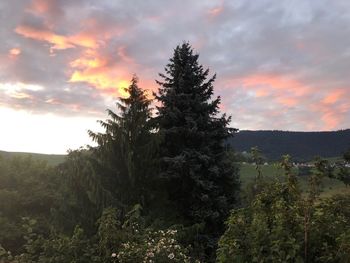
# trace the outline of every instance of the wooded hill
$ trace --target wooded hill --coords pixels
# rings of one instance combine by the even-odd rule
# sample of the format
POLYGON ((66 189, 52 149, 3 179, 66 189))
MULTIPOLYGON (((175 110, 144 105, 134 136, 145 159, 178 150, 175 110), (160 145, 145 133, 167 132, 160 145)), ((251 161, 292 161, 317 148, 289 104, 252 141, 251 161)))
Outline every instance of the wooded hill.
POLYGON ((299 161, 308 161, 312 159, 316 156, 320 156, 326 158, 340 156, 350 147, 350 129, 345 130, 321 132, 302 132, 280 131, 255 131, 243 130, 238 132, 234 137, 229 140, 234 149, 240 152, 246 151, 249 152, 252 147, 257 146, 268 160, 278 160, 282 155, 287 154, 291 155, 294 160, 299 161))
MULTIPOLYGON (((302 132, 280 131, 268 131, 270 130, 260 131, 242 130, 235 134, 234 137, 229 140, 230 146, 231 144, 236 151, 242 152, 246 151, 249 152, 251 148, 257 146, 268 160, 278 160, 282 155, 287 154, 291 155, 294 161, 307 161, 311 160, 316 156, 320 156, 325 158, 341 156, 346 150, 350 148, 350 129, 345 130, 322 132, 302 132)), ((35 159, 46 160, 49 164, 56 165, 64 161, 65 155, 53 155, 26 153, 17 153, 0 151, 0 155, 5 156, 31 155, 35 159)))

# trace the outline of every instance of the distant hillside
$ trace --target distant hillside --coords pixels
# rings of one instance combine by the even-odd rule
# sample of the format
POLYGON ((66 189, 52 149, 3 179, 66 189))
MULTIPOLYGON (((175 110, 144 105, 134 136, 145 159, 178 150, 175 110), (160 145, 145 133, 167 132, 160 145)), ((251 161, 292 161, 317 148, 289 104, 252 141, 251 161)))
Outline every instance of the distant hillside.
MULTIPOLYGON (((235 150, 242 152, 245 151, 249 152, 252 147, 257 146, 269 160, 278 160, 282 155, 287 154, 291 155, 295 161, 306 161, 311 160, 316 156, 320 156, 326 158, 341 156, 346 150, 350 148, 350 129, 345 130, 325 132, 300 132, 278 131, 253 131, 243 130, 238 132, 229 142, 235 150)), ((56 165, 63 162, 66 155, 55 155, 31 153, 11 152, 0 151, 0 156, 8 157, 9 156, 26 156, 31 155, 34 159, 45 160, 51 165, 56 165)))
POLYGON ((16 152, 12 152, 0 151, 0 156, 7 158, 7 157, 18 156, 32 156, 33 159, 46 161, 48 164, 54 166, 59 164, 63 162, 65 158, 66 155, 45 154, 30 153, 16 152))
POLYGON ((345 130, 326 132, 299 132, 277 131, 240 131, 230 140, 230 144, 234 147, 234 149, 241 152, 245 151, 249 151, 251 147, 257 146, 269 160, 278 160, 282 155, 287 154, 291 155, 294 160, 310 160, 317 156, 326 157, 324 158, 339 156, 343 154, 346 150, 350 148, 350 129, 345 130))

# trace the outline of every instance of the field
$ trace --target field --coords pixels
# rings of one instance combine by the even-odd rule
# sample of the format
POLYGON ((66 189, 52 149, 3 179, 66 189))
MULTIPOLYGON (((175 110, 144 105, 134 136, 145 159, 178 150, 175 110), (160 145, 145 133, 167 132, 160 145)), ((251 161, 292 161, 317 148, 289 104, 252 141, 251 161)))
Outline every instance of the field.
MULTIPOLYGON (((340 181, 333 179, 328 178, 324 178, 322 183, 323 187, 323 191, 322 196, 327 196, 335 194, 346 193, 350 193, 350 188, 348 188, 340 181)), ((254 165, 248 164, 241 164, 240 169, 241 183, 242 181, 242 188, 244 188, 248 183, 253 181, 257 173, 254 165)), ((283 170, 276 164, 271 164, 262 166, 262 172, 263 176, 271 179, 275 177, 283 178, 283 170)), ((305 189, 307 185, 308 176, 300 176, 299 179, 302 188, 305 189)), ((293 172, 298 174, 298 169, 294 167, 293 172)))
POLYGON ((59 155, 51 154, 53 155, 47 154, 28 153, 18 152, 10 152, 0 151, 0 156, 4 158, 10 158, 16 156, 26 157, 30 156, 35 160, 40 160, 45 161, 50 165, 54 166, 59 164, 63 162, 65 158, 66 155, 59 155))
MULTIPOLYGON (((0 156, 7 158, 7 157, 20 156, 24 157, 31 156, 35 160, 41 160, 46 161, 50 165, 55 166, 63 162, 66 155, 57 155, 41 154, 33 153, 11 152, 0 151, 0 156)), ((337 180, 328 178, 324 178, 323 183, 323 191, 322 196, 328 196, 333 194, 346 193, 350 193, 350 188, 346 188, 344 184, 337 180)), ((248 183, 253 181, 257 173, 255 166, 247 163, 243 163, 245 164, 240 164, 240 176, 243 189, 248 183)), ((283 171, 276 163, 274 164, 263 165, 261 168, 263 176, 272 179, 276 177, 283 179, 283 171)), ((299 181, 303 189, 305 189, 307 185, 307 176, 300 176, 299 181)), ((339 158, 328 158, 329 161, 335 161, 339 160, 339 158)), ((294 167, 293 172, 298 174, 298 169, 294 167)))

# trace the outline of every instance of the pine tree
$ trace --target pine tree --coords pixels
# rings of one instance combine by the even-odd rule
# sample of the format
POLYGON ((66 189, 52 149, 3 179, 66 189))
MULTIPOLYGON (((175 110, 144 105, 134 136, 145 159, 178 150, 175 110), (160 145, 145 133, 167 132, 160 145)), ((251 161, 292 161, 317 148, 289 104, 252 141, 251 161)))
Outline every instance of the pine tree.
POLYGON ((89 135, 98 145, 96 152, 99 162, 99 174, 102 178, 101 185, 109 190, 119 202, 127 206, 139 203, 144 204, 147 184, 147 177, 150 173, 152 166, 153 149, 151 145, 153 141, 150 123, 151 115, 151 100, 147 98, 145 91, 138 87, 138 80, 135 75, 132 79, 131 84, 126 90, 129 95, 127 98, 120 98, 117 104, 118 114, 109 109, 107 110, 109 118, 105 121, 98 121, 105 130, 104 133, 95 133, 89 130, 89 135))
MULTIPOLYGON (((165 68, 165 74, 159 74, 162 80, 157 82, 160 86, 156 99, 160 102, 157 119, 159 127, 159 132, 163 140, 160 153, 161 161, 160 165, 161 175, 167 182, 169 198, 174 204, 185 224, 193 224, 200 223, 205 224, 206 231, 212 238, 223 232, 223 223, 229 212, 237 203, 237 196, 239 185, 236 167, 228 160, 225 142, 236 130, 228 127, 231 119, 224 114, 219 116, 220 97, 213 99, 213 83, 216 76, 209 78, 209 69, 205 69, 198 62, 199 55, 194 53, 189 43, 183 43, 174 50, 173 56, 165 68)), ((206 246, 210 246, 207 242, 206 246)))

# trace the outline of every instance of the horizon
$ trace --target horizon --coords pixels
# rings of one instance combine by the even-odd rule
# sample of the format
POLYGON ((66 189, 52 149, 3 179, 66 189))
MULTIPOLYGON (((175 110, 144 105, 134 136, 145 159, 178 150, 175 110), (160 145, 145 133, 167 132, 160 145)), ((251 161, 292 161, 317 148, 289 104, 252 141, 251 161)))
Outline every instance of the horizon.
MULTIPOLYGON (((279 130, 238 130, 237 133, 242 132, 279 132, 298 133, 330 133, 343 132, 350 131, 350 127, 346 129, 335 130, 329 131, 299 131, 279 130)), ((75 150, 79 148, 79 147, 83 147, 85 146, 80 146, 74 149, 72 147, 71 149, 67 149, 67 151, 62 153, 56 153, 40 152, 36 152, 20 151, 16 151, 6 150, 0 149, 0 154, 1 152, 12 153, 33 154, 37 154, 42 155, 40 154, 47 155, 67 155, 69 150, 75 150)))
POLYGON ((140 78, 139 87, 157 92, 156 80, 171 56, 174 48, 184 41, 188 41, 199 55, 199 62, 210 69, 210 75, 218 74, 214 87, 215 96, 222 96, 221 112, 232 116, 231 126, 243 130, 273 130, 298 132, 346 130, 350 128, 350 80, 347 70, 350 64, 349 40, 343 37, 350 32, 350 3, 343 1, 284 1, 274 2, 270 0, 257 3, 245 1, 194 1, 187 3, 180 1, 165 2, 161 1, 133 2, 103 0, 98 2, 87 0, 71 1, 43 0, 0 2, 3 25, 0 35, 4 41, 0 45, 0 113, 2 124, 0 150, 12 152, 27 152, 53 154, 65 154, 68 149, 75 149, 92 143, 86 130, 101 131, 97 121, 106 119, 106 108, 115 109, 114 105, 118 97, 126 95, 123 89, 127 87, 134 73, 140 78))

